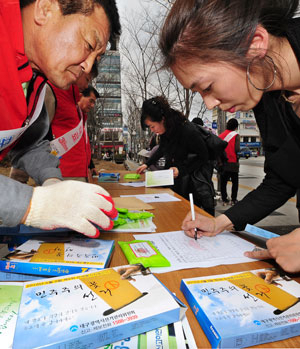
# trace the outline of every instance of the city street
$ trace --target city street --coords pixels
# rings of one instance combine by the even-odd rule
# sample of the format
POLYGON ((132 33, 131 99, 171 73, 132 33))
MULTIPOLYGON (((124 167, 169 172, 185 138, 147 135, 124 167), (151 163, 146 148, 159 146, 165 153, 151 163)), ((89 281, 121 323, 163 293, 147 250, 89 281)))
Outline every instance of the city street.
MULTIPOLYGON (((299 225, 298 216, 296 208, 296 198, 291 198, 286 204, 279 208, 267 217, 255 224, 258 226, 280 234, 291 230, 299 225)), ((264 177, 264 172, 263 168, 264 160, 264 156, 252 157, 248 159, 240 159, 239 187, 238 196, 238 200, 240 200, 248 193, 259 185, 264 177)), ((228 207, 224 207, 219 200, 216 209, 216 215, 217 215, 225 211, 228 207)), ((228 182, 227 191, 229 195, 231 191, 231 184, 228 182)), ((215 176, 214 179, 215 189, 217 186, 217 180, 215 176)))
MULTIPOLYGON (((298 214, 296 208, 296 198, 294 197, 289 200, 286 204, 276 210, 267 217, 255 224, 257 226, 278 234, 284 234, 300 226, 298 219, 298 214)), ((264 159, 263 155, 258 157, 252 157, 248 159, 240 159, 239 187, 238 194, 238 200, 240 200, 251 191, 257 187, 262 181, 264 177, 264 169, 263 171, 264 159)), ((227 210, 230 206, 223 206, 221 200, 218 199, 216 209, 216 217, 227 210)), ((129 170, 134 171, 138 165, 138 164, 133 161, 127 160, 129 170)), ((231 183, 229 182, 227 186, 227 192, 230 196, 231 190, 231 183)), ((217 178, 214 174, 213 179, 215 188, 217 188, 217 178)))

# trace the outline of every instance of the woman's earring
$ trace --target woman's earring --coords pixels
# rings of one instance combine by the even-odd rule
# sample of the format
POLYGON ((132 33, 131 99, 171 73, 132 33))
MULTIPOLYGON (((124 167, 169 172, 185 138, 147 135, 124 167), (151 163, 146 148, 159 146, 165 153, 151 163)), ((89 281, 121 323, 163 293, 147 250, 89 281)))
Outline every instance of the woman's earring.
POLYGON ((273 79, 270 84, 266 87, 264 88, 260 88, 256 86, 255 85, 252 81, 250 75, 250 68, 254 60, 257 59, 257 56, 252 59, 248 64, 247 69, 247 78, 250 84, 256 89, 260 91, 266 91, 274 84, 277 74, 277 70, 275 64, 273 60, 270 56, 266 55, 265 54, 265 58, 269 60, 269 64, 273 65, 272 66, 273 72, 273 79))

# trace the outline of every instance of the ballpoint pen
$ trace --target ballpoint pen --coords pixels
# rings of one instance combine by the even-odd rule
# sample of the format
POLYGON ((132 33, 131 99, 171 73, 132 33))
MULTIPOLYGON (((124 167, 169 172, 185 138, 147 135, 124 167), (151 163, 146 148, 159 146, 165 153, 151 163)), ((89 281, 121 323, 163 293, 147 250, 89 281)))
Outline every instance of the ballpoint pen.
MULTIPOLYGON (((189 193, 189 197, 191 209, 192 221, 195 221, 195 214, 194 207, 193 194, 191 193, 189 193)), ((195 232, 194 234, 194 238, 197 242, 197 228, 194 228, 195 232)))

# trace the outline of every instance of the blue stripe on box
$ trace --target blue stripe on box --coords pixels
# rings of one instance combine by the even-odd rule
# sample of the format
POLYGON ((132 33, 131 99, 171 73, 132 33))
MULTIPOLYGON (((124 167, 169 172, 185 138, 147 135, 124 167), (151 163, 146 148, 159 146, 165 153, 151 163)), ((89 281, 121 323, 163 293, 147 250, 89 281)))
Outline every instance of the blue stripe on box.
POLYGON ((245 229, 246 232, 250 233, 259 237, 264 237, 262 238, 268 239, 276 237, 279 237, 280 235, 270 232, 261 228, 259 228, 255 226, 248 224, 247 225, 245 229))

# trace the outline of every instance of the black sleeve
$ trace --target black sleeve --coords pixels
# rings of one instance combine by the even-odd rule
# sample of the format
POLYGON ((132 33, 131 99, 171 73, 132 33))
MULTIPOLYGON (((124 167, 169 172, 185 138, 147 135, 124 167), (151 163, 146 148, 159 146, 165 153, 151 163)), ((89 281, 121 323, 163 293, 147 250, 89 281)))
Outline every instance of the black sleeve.
POLYGON ((90 161, 88 168, 89 166, 89 169, 94 169, 95 167, 95 166, 93 162, 92 157, 90 161))
POLYGON ((209 155, 207 147, 204 139, 202 135, 194 124, 189 122, 184 125, 182 136, 184 141, 185 153, 185 161, 179 161, 174 164, 178 169, 180 174, 190 173, 199 168, 204 164, 209 161, 209 155), (189 157, 191 157, 191 161, 189 161, 189 157), (195 157, 194 155, 198 155, 195 157))
POLYGON ((280 207, 289 199, 294 196, 296 192, 296 188, 290 186, 280 179, 275 173, 270 171, 266 175, 262 183, 254 190, 248 194, 239 202, 224 213, 234 225, 234 226, 237 231, 245 229, 246 224, 254 224, 267 216, 275 210, 280 207))
POLYGON ((148 167, 151 165, 156 163, 160 158, 164 156, 164 154, 161 146, 158 147, 158 148, 152 155, 145 163, 148 167))

